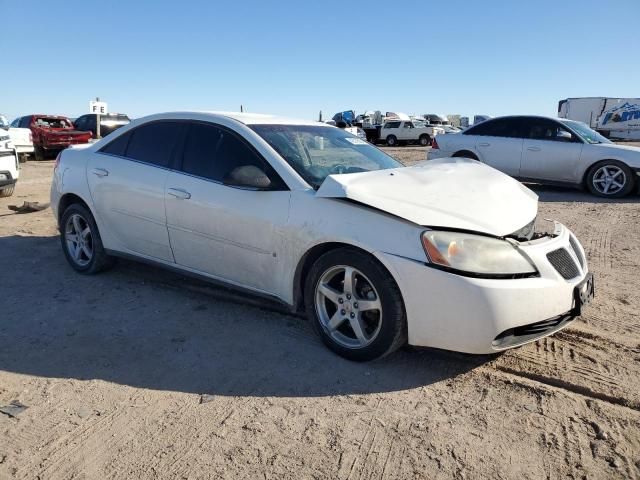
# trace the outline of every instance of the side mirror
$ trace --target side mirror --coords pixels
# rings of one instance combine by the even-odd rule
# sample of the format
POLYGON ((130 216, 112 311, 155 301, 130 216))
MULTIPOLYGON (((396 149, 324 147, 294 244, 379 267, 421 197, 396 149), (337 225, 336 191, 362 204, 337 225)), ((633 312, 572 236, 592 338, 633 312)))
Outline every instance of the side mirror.
POLYGON ((271 187, 272 182, 263 170, 253 165, 244 165, 246 166, 235 167, 224 179, 224 184, 231 186, 244 187, 258 189, 262 190, 271 187))
POLYGON ((556 140, 560 141, 571 142, 573 139, 572 134, 564 130, 558 130, 556 137, 556 140))

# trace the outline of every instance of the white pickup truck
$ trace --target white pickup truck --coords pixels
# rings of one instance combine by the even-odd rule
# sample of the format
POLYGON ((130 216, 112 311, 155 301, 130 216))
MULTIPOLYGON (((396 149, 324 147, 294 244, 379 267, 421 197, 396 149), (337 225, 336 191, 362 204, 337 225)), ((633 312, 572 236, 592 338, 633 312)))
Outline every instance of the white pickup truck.
POLYGON ((4 128, 0 128, 0 197, 8 197, 13 195, 16 183, 19 176, 19 167, 18 156, 9 136, 8 131, 4 128))
POLYGON ((413 121, 407 120, 387 120, 380 130, 380 140, 386 141, 387 145, 392 146, 396 146, 403 143, 419 144, 423 146, 431 145, 433 139, 436 135, 445 133, 441 127, 432 126, 417 120, 413 121))
POLYGON ((9 125, 5 116, 0 114, 0 128, 8 131, 10 137, 14 147, 20 159, 25 161, 29 155, 34 155, 34 147, 32 139, 32 134, 30 128, 23 128, 19 123, 22 118, 17 118, 9 125))

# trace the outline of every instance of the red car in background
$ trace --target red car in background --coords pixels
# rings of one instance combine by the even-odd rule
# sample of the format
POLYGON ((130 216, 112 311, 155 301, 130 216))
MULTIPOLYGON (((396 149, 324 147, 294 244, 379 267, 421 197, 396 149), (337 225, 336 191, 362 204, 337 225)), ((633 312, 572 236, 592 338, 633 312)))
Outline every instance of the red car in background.
POLYGON ((19 127, 30 128, 32 134, 36 160, 42 160, 48 155, 56 153, 71 145, 88 143, 92 136, 91 132, 76 130, 71 120, 63 116, 36 114, 21 117, 19 127))

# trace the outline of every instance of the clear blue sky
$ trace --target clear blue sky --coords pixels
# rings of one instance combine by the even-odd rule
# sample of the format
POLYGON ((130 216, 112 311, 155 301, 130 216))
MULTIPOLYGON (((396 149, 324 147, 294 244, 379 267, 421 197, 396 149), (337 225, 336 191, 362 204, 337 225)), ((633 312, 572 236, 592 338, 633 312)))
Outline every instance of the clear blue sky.
POLYGON ((560 0, 356 1, 208 1, 128 0, 78 1, 0 0, 0 17, 3 23, 0 110, 10 117, 37 112, 76 116, 86 112, 89 100, 98 95, 109 103, 110 109, 136 117, 155 112, 184 109, 211 110, 238 110, 241 103, 249 111, 313 118, 322 110, 327 118, 344 109, 377 109, 410 113, 509 114, 513 113, 556 114, 557 100, 572 96, 601 96, 640 97, 640 35, 636 29, 640 15, 640 0, 560 0))

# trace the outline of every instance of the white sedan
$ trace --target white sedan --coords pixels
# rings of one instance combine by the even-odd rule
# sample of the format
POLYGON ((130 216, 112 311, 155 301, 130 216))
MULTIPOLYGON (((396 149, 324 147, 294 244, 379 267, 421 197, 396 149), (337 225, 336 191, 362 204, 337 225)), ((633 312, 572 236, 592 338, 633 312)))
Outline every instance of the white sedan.
POLYGON ((585 187, 593 194, 604 197, 622 197, 633 191, 640 173, 640 148, 615 144, 593 130, 583 123, 571 120, 532 116, 511 116, 490 119, 467 129, 458 135, 439 136, 426 158, 433 159, 453 156, 476 159, 521 180, 553 184, 585 187))
POLYGON ((491 353, 526 343, 559 330, 577 316, 593 296, 593 281, 580 243, 567 228, 557 223, 552 234, 536 233, 537 196, 515 180, 481 163, 461 158, 444 159, 406 168, 377 148, 343 130, 323 124, 258 115, 230 113, 166 113, 138 119, 95 144, 68 148, 58 156, 51 192, 51 205, 59 225, 62 248, 70 265, 80 273, 93 274, 112 265, 115 257, 122 256, 148 262, 279 300, 297 311, 305 310, 328 348, 352 360, 369 360, 386 355, 405 343, 476 353, 491 353))

